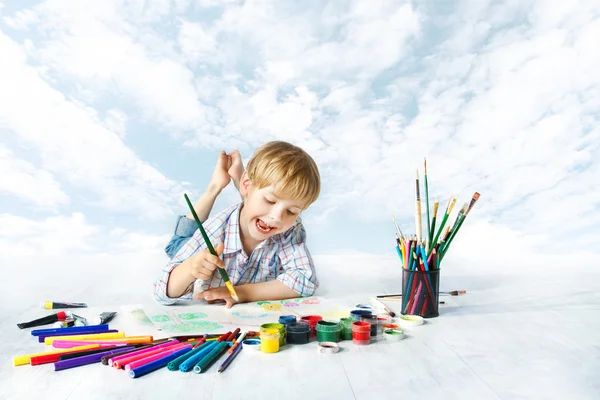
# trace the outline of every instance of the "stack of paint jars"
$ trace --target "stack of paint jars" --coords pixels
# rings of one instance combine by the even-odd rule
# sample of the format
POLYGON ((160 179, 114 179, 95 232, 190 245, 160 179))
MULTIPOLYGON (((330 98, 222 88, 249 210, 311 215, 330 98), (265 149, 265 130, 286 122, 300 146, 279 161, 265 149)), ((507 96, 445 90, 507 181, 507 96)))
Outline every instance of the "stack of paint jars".
POLYGON ((329 321, 321 320, 316 323, 316 333, 318 342, 339 342, 341 339, 341 334, 342 328, 340 322, 335 322, 329 321))

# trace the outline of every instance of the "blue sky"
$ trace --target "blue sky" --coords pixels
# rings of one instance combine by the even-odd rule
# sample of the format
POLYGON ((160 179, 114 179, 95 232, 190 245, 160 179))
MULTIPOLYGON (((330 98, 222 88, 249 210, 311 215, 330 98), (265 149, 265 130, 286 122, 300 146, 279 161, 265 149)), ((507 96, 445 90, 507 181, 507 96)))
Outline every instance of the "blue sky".
MULTIPOLYGON (((197 198, 208 182, 219 150, 240 150, 246 162, 259 144, 276 139, 291 141, 311 153, 320 167, 323 187, 321 199, 303 214, 313 254, 361 253, 393 254, 394 230, 391 215, 395 214, 404 232, 414 232, 414 171, 428 158, 430 198, 444 208, 452 192, 459 198, 453 214, 478 190, 482 195, 452 247, 457 256, 504 257, 509 262, 539 255, 595 252, 600 218, 599 162, 600 56, 600 6, 595 2, 522 1, 408 2, 401 1, 329 2, 180 0, 76 2, 65 0, 0 2, 0 234, 0 257, 110 253, 160 252, 168 240, 176 214, 184 212, 183 192, 197 198)), ((231 186, 218 200, 214 210, 221 210, 238 199, 231 186)))

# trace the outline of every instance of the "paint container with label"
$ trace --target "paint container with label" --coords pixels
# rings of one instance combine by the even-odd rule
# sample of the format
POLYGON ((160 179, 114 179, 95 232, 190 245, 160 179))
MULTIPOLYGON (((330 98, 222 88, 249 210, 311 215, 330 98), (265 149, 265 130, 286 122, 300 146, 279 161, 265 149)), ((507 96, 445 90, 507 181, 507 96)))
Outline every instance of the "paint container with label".
POLYGON ((280 333, 279 329, 271 328, 263 329, 261 328, 260 336, 261 346, 261 351, 265 353, 275 353, 279 351, 280 345, 280 333))
POLYGON ((317 338, 317 342, 339 342, 342 328, 339 322, 335 322, 322 320, 317 322, 316 328, 317 338))
POLYGON ((308 323, 310 327, 310 338, 315 338, 316 336, 316 325, 318 321, 322 320, 322 317, 318 315, 309 315, 307 316, 303 316, 302 319, 308 323))
POLYGON ((295 324, 287 327, 287 344, 305 344, 309 343, 310 327, 308 323, 304 321, 299 321, 295 324))
POLYGON ((371 324, 368 322, 355 321, 352 325, 352 339, 354 344, 361 345, 366 345, 370 344, 371 338, 371 324))
POLYGON ((371 337, 376 337, 378 333, 378 328, 379 328, 376 315, 364 315, 362 316, 361 317, 361 322, 366 322, 372 324, 370 325, 371 331, 370 330, 371 337))
POLYGON ((279 333, 279 346, 283 346, 285 343, 285 336, 286 332, 285 327, 283 324, 279 323, 265 323, 267 324, 262 324, 260 327, 261 334, 262 336, 262 331, 268 329, 276 329, 279 333))
POLYGON ((350 312, 350 318, 351 318, 355 321, 360 321, 360 317, 363 315, 372 315, 372 311, 363 309, 357 309, 350 312))
POLYGON ((342 340, 352 340, 352 323, 355 321, 351 318, 344 318, 340 319, 340 324, 342 328, 341 335, 340 333, 341 339, 342 340))

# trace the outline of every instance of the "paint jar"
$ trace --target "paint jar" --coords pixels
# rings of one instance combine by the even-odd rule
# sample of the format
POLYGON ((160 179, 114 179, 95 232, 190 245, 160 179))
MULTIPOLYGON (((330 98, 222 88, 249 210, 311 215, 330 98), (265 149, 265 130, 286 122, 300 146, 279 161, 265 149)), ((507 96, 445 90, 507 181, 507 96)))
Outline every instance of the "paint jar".
POLYGON ((275 353, 279 351, 280 345, 280 333, 279 329, 273 328, 269 328, 265 329, 261 329, 260 337, 261 343, 261 351, 265 353, 275 353))
POLYGON ((315 338, 316 336, 316 325, 318 321, 322 320, 322 317, 317 315, 309 315, 307 316, 303 316, 302 319, 308 323, 310 327, 310 338, 315 338))
POLYGON ((261 332, 266 329, 276 329, 278 330, 280 334, 279 339, 279 346, 283 346, 285 343, 285 335, 286 331, 284 325, 280 323, 268 323, 260 325, 261 332))
POLYGON ((292 325, 296 323, 297 321, 296 316, 292 315, 283 315, 279 317, 278 321, 279 323, 284 325, 287 328, 288 325, 292 325))
POLYGON ((384 331, 387 329, 400 329, 399 325, 394 323, 385 323, 381 325, 382 330, 384 331))
POLYGON ((371 324, 368 322, 355 321, 352 325, 352 339, 354 344, 361 345, 365 345, 370 344, 371 338, 371 324))
POLYGON ((372 313, 370 310, 358 309, 350 312, 350 318, 351 318, 355 321, 360 321, 360 317, 363 315, 372 315, 372 313))
POLYGON ((341 335, 341 340, 352 340, 352 323, 355 321, 351 318, 344 318, 340 319, 340 324, 342 328, 341 335))
POLYGON ((376 315, 365 315, 361 316, 361 322, 366 322, 370 324, 370 333, 371 337, 376 337, 378 333, 378 328, 379 328, 376 315))
POLYGON ((383 325, 386 324, 391 323, 391 318, 389 315, 377 314, 378 332, 381 333, 383 332, 383 325))
POLYGON ((439 269, 427 271, 413 270, 403 269, 402 294, 403 292, 401 313, 404 315, 417 315, 426 318, 430 318, 439 316, 439 269))
POLYGON ((317 322, 316 328, 317 340, 319 342, 339 342, 342 328, 339 322, 335 322, 322 320, 317 322))
POLYGON ((287 344, 305 344, 309 343, 310 328, 309 324, 305 321, 299 321, 293 325, 289 325, 287 328, 287 344))

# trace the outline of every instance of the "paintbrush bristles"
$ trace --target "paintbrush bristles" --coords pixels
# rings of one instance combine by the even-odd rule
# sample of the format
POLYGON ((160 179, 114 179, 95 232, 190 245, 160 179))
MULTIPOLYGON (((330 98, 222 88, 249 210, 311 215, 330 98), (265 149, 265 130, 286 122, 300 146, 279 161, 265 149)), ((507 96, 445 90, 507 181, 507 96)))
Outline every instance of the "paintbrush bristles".
POLYGON ((465 214, 468 214, 478 199, 479 199, 480 195, 478 192, 475 192, 467 209, 465 212, 465 214))
POLYGON ((455 204, 457 200, 456 198, 453 198, 452 202, 451 202, 447 212, 448 215, 450 215, 455 204))
POLYGON ((431 218, 436 218, 439 205, 439 201, 437 199, 434 204, 433 211, 433 217, 431 218))

